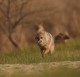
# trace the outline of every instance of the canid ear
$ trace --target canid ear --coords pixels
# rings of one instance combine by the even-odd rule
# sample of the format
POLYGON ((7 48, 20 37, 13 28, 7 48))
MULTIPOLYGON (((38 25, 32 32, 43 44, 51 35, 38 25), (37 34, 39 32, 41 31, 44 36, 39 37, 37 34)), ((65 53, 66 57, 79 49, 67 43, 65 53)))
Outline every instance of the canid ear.
POLYGON ((37 23, 34 24, 35 30, 38 30, 39 28, 39 24, 37 23))
POLYGON ((36 30, 40 30, 40 31, 44 30, 43 24, 42 23, 40 24, 35 24, 35 28, 36 30))

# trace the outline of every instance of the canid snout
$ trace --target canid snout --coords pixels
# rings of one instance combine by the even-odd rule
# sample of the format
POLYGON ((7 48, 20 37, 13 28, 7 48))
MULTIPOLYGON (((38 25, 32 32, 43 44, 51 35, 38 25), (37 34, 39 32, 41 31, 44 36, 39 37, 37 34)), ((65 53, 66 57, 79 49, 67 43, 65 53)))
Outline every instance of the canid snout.
POLYGON ((37 37, 35 38, 36 40, 41 42, 43 38, 41 37, 37 37))
POLYGON ((39 43, 41 44, 43 41, 42 39, 39 39, 38 42, 39 43))

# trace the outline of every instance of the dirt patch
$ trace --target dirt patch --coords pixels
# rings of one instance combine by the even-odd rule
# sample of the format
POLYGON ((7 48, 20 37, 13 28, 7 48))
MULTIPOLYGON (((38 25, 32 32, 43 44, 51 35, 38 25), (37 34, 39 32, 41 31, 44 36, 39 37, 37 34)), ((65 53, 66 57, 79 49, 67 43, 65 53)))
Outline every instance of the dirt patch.
POLYGON ((54 70, 59 67, 61 66, 62 67, 66 67, 75 69, 79 68, 80 71, 80 61, 65 61, 63 62, 54 62, 46 63, 32 64, 28 65, 24 64, 0 64, 0 71, 7 72, 5 73, 13 74, 15 72, 22 71, 26 73, 26 74, 35 73, 39 73, 45 70, 47 70, 54 69, 54 70))

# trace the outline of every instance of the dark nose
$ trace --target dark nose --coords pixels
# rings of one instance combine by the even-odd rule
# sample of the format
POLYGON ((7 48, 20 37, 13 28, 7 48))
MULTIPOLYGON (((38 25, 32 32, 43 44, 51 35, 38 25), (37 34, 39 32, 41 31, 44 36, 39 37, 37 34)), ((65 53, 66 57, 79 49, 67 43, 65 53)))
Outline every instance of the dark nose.
POLYGON ((38 41, 41 39, 38 37, 34 38, 38 41))

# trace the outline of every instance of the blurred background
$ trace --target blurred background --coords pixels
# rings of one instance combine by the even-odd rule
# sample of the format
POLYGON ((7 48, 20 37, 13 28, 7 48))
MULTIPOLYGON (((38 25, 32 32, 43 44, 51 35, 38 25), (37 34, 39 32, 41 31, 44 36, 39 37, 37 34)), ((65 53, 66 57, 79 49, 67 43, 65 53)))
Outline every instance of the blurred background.
POLYGON ((73 38, 77 38, 80 37, 80 0, 0 0, 0 51, 3 51, 16 48, 25 48, 34 44, 35 44, 34 35, 35 37, 35 25, 33 24, 39 23, 37 24, 42 23, 43 23, 46 30, 52 34, 54 36, 55 36, 61 32, 61 33, 65 33, 69 34, 69 36, 73 38))

